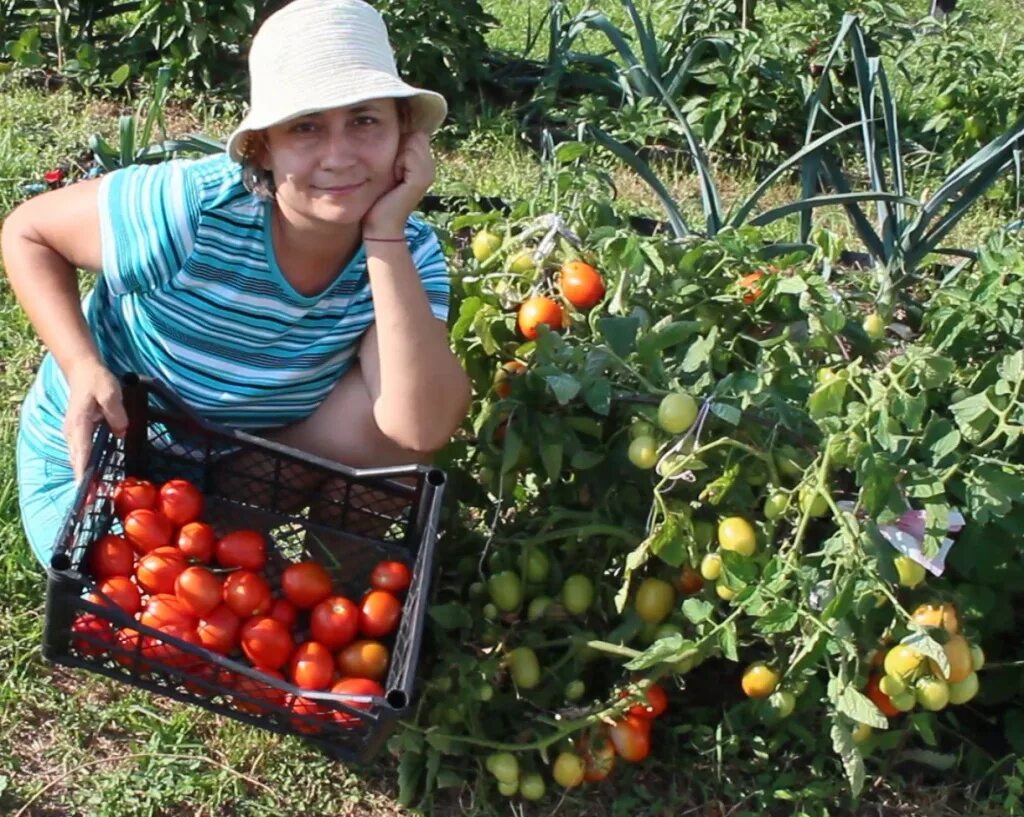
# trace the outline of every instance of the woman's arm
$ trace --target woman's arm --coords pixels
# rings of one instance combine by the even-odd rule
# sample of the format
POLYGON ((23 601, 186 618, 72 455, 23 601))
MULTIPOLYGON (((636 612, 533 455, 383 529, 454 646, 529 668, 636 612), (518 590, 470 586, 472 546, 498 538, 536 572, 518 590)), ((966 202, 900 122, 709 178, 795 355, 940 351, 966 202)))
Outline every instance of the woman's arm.
POLYGON ((471 397, 469 380, 458 359, 450 349, 446 325, 433 315, 418 273, 406 244, 367 241, 367 263, 376 320, 361 342, 360 353, 363 374, 373 402, 374 416, 380 431, 404 448, 421 452, 435 451, 445 444, 465 417, 471 397))
POLYGON ((3 263, 12 289, 44 345, 49 349, 68 382, 71 394, 65 424, 65 431, 76 476, 80 476, 88 456, 93 431, 97 422, 105 418, 115 433, 122 434, 127 424, 118 383, 105 366, 83 315, 77 277, 77 268, 98 272, 102 265, 98 189, 101 180, 96 179, 48 192, 24 202, 7 217, 0 234, 3 263))

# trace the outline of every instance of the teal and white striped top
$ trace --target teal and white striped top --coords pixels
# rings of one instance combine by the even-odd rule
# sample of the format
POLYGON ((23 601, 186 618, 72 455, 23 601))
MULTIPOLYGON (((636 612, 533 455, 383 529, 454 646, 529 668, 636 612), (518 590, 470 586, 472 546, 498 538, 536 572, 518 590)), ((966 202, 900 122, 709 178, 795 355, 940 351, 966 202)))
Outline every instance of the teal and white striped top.
MULTIPOLYGON (((353 362, 359 339, 374 321, 364 246, 323 293, 309 298, 292 289, 275 260, 270 231, 270 205, 244 188, 239 165, 223 154, 199 160, 177 160, 156 165, 135 165, 111 173, 102 180, 99 195, 104 270, 82 304, 101 353, 113 372, 137 371, 163 380, 204 417, 240 429, 264 429, 291 424, 311 414, 353 362)), ((31 393, 21 425, 27 443, 41 454, 67 463, 68 455, 61 429, 67 398, 65 381, 55 361, 47 354, 31 393)), ((433 228, 411 216, 404 232, 435 317, 446 321, 450 287, 446 262, 433 228)))

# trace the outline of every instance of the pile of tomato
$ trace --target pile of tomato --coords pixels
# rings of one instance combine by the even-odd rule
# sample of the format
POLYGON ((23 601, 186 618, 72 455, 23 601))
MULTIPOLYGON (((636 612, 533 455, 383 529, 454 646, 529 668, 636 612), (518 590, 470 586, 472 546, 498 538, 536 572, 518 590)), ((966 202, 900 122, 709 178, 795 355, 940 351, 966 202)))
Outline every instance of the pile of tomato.
POLYGON ((119 628, 101 615, 83 611, 74 620, 72 644, 84 655, 110 655, 121 664, 143 674, 169 667, 186 678, 186 687, 199 695, 229 694, 233 707, 255 715, 283 707, 305 717, 290 720, 297 731, 319 732, 318 719, 354 728, 362 723, 357 716, 300 694, 289 693, 259 679, 271 679, 303 689, 364 697, 344 702, 362 710, 370 707, 369 696, 381 697, 391 658, 387 640, 396 633, 402 613, 402 598, 412 582, 409 566, 397 560, 380 560, 372 570, 369 587, 358 603, 340 593, 328 572, 315 561, 292 562, 280 570, 268 570, 268 539, 258 530, 234 529, 220 535, 203 518, 204 496, 192 482, 175 478, 160 484, 129 476, 115 486, 112 500, 123 534, 107 533, 89 546, 84 567, 95 581, 95 590, 86 594, 87 601, 106 607, 114 605, 143 624, 188 644, 249 664, 256 671, 253 676, 230 671, 172 643, 130 627, 119 628))

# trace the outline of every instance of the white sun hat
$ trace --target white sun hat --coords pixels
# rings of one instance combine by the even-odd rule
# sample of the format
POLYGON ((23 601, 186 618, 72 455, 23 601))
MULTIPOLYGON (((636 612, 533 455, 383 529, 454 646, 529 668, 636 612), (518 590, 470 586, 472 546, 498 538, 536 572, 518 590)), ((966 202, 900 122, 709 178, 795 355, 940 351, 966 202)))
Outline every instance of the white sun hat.
POLYGON ((305 114, 351 105, 376 98, 409 98, 412 128, 431 134, 443 123, 447 113, 447 104, 442 94, 408 85, 399 77, 385 22, 376 10, 361 0, 295 0, 266 19, 255 35, 249 52, 250 100, 249 111, 227 141, 227 153, 236 161, 243 160, 248 134, 305 114))

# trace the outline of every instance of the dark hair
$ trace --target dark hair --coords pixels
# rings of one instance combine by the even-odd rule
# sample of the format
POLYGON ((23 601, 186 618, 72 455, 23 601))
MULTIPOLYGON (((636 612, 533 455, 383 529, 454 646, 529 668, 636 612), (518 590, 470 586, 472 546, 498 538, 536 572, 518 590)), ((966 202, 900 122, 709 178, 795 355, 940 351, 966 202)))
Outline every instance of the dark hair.
MULTIPOLYGON (((263 199, 273 199, 276 190, 272 173, 261 165, 260 154, 267 149, 265 130, 249 132, 241 149, 242 154, 241 167, 243 184, 248 191, 263 199)), ((400 132, 404 134, 410 129, 412 122, 412 106, 408 98, 398 97, 394 98, 400 126, 400 132)))

